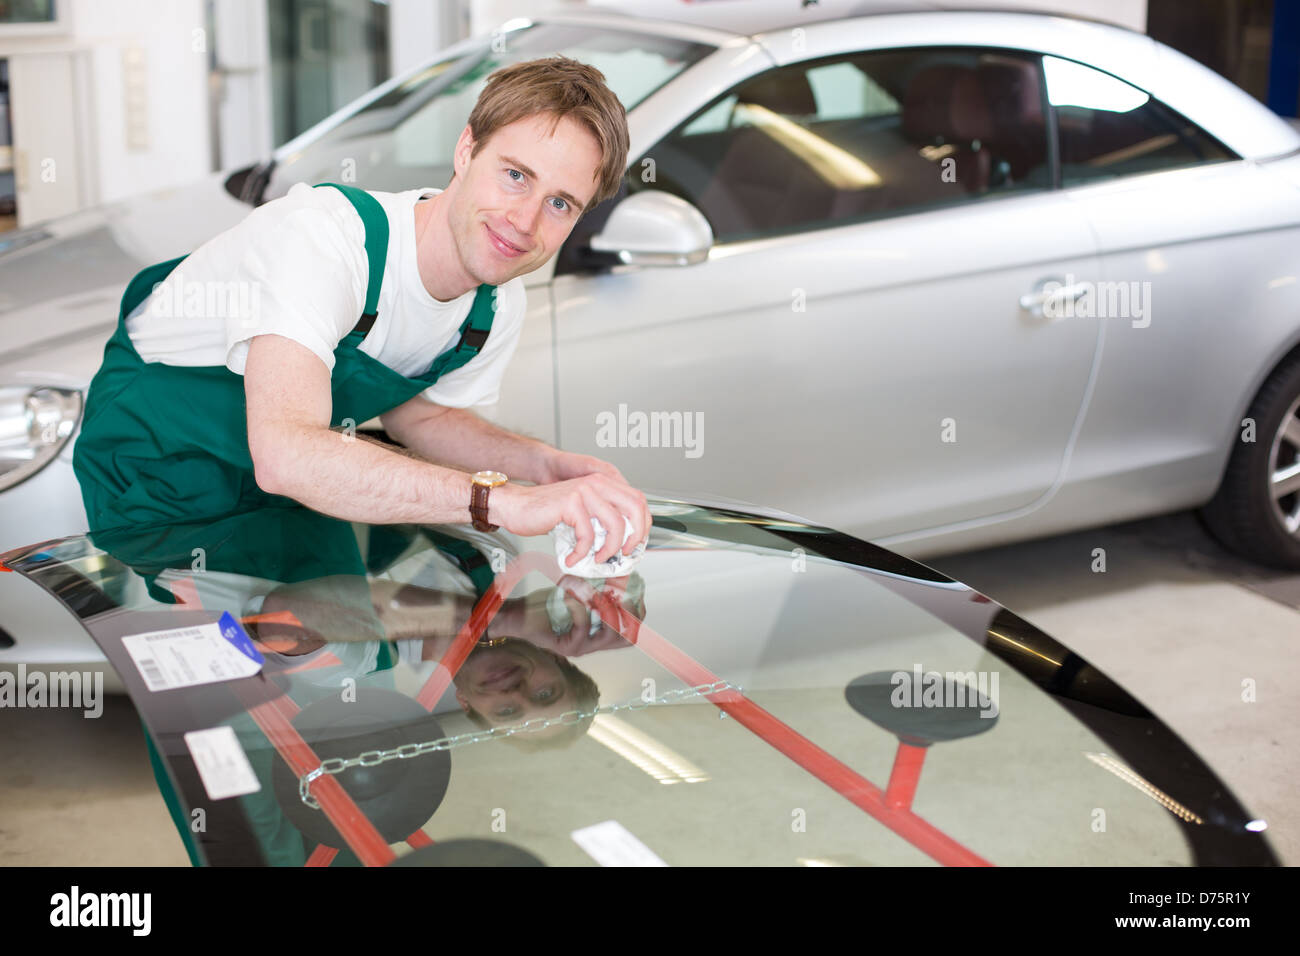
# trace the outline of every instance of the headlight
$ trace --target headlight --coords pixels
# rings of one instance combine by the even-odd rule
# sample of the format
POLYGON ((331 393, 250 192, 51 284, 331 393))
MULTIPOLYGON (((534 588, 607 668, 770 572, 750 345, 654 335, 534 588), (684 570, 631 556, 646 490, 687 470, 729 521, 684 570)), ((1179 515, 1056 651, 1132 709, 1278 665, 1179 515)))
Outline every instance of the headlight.
POLYGON ((58 455, 72 435, 82 411, 82 396, 78 390, 40 386, 2 386, 0 390, 0 492, 13 487, 35 474, 58 455))

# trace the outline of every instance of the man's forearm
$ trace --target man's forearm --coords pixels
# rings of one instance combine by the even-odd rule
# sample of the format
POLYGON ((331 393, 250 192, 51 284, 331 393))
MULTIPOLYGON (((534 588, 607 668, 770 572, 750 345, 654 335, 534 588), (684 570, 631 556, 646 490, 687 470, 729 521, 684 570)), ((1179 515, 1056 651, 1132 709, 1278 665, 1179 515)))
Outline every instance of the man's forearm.
POLYGON ((306 426, 291 426, 277 436, 277 448, 263 460, 275 463, 257 471, 257 481, 263 490, 292 498, 315 510, 344 520, 374 523, 468 523, 471 481, 468 472, 438 466, 368 438, 306 426))
POLYGON ((548 462, 555 449, 544 442, 499 428, 466 409, 443 407, 436 415, 404 426, 399 433, 392 436, 422 456, 464 471, 495 470, 503 472, 511 478, 542 483, 551 480, 548 462))

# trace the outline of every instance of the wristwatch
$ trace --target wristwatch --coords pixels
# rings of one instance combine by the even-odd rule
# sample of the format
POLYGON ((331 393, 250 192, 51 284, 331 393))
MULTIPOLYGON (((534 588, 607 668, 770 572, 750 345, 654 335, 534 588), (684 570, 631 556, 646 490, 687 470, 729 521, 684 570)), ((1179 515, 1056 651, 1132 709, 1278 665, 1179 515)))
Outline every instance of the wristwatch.
POLYGON ((504 473, 489 470, 476 472, 472 476, 472 490, 469 508, 473 526, 476 530, 488 532, 497 530, 498 525, 489 523, 489 493, 491 489, 507 483, 508 479, 504 473))

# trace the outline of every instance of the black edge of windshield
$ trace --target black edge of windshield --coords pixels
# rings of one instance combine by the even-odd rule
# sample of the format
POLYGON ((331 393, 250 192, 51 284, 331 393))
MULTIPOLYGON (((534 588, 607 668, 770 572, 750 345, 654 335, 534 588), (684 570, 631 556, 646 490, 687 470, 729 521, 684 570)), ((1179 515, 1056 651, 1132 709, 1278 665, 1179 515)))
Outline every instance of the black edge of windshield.
MULTIPOLYGON (((0 554, 0 563, 39 585, 73 615, 101 649, 120 680, 124 680, 126 661, 120 653, 110 654, 86 623, 88 619, 114 610, 121 606, 83 574, 44 552, 47 547, 79 538, 72 536, 0 554)), ((257 838, 238 800, 222 800, 202 803, 209 825, 196 834, 195 843, 203 864, 210 866, 251 866, 264 862, 257 838)), ((187 812, 197 806, 192 797, 205 791, 194 760, 186 747, 168 744, 175 733, 159 726, 151 711, 132 697, 132 702, 170 777, 173 790, 184 802, 187 812)), ((184 713, 194 710, 194 696, 210 700, 218 699, 218 684, 191 688, 198 693, 184 702, 174 697, 169 703, 184 713)), ((175 624, 208 623, 215 616, 209 612, 172 609, 169 613, 176 614, 175 624)), ((228 706, 218 714, 208 714, 214 721, 227 715, 228 706)), ((191 719, 198 726, 205 721, 191 719)), ((127 622, 119 619, 119 627, 127 622)))
POLYGON ((683 530, 724 541, 770 547, 771 542, 762 532, 786 539, 812 553, 867 569, 878 570, 937 583, 952 584, 952 579, 931 568, 877 545, 828 528, 760 516, 744 511, 696 505, 716 520, 691 522, 689 516, 654 517, 654 525, 671 530, 683 530))
POLYGON ((986 650, 1038 686, 1153 786, 1172 797, 1177 793, 1186 808, 1201 818, 1200 823, 1171 811, 1199 866, 1277 866, 1281 864, 1261 834, 1244 829, 1252 817, 1218 776, 1179 735, 1106 674, 1025 619, 1003 607, 992 618, 983 645, 986 650), (1031 661, 1060 661, 1052 669, 1031 666, 1031 661))
MULTIPOLYGON (((1252 865, 1277 867, 1280 863, 1262 834, 1244 830, 1252 816, 1205 761, 1174 731, 1104 672, 1051 636, 990 598, 989 606, 997 609, 987 629, 977 634, 958 630, 1047 694, 1152 785, 1169 794, 1177 793, 1204 823, 1173 814, 1198 866, 1252 865), (1043 660, 1060 662, 1053 668, 1043 668, 1043 660)), ((688 516, 654 517, 658 526, 745 544, 764 544, 762 532, 782 538, 814 554, 871 572, 883 572, 937 585, 959 583, 933 569, 874 544, 827 528, 757 516, 743 511, 696 506, 723 521, 690 521, 688 516)), ((963 591, 953 600, 967 600, 963 591)))

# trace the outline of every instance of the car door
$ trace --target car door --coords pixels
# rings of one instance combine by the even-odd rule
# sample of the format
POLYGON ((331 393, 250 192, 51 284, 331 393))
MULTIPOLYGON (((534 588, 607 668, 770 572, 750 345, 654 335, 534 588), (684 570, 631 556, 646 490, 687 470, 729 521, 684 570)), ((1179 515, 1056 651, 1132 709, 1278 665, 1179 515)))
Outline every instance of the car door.
POLYGON ((1044 58, 1049 98, 1059 126, 1063 187, 1095 226, 1101 249, 1107 292, 1094 305, 1106 313, 1107 329, 1094 400, 1075 460, 1083 474, 1114 472, 1121 466, 1129 492, 1111 496, 1118 508, 1202 505, 1218 484, 1226 456, 1242 428, 1241 415, 1263 376, 1295 339, 1300 298, 1296 292, 1297 239, 1300 234, 1300 193, 1285 187, 1264 165, 1241 159, 1196 124, 1144 90, 1070 59, 1044 58))
MULTIPOLYGON (((1080 413, 1098 341, 1096 320, 1044 316, 1029 298, 1059 289, 1048 305, 1097 272, 1096 245, 1085 218, 1053 185, 1039 59, 1014 52, 951 47, 842 53, 770 69, 720 94, 630 165, 629 190, 664 189, 693 203, 708 218, 716 239, 707 261, 684 267, 631 267, 558 273, 553 283, 561 444, 609 459, 640 487, 672 494, 718 495, 780 508, 871 538, 983 518, 1032 505, 1054 486, 1080 413)), ((591 240, 575 230, 571 244, 591 240)))

